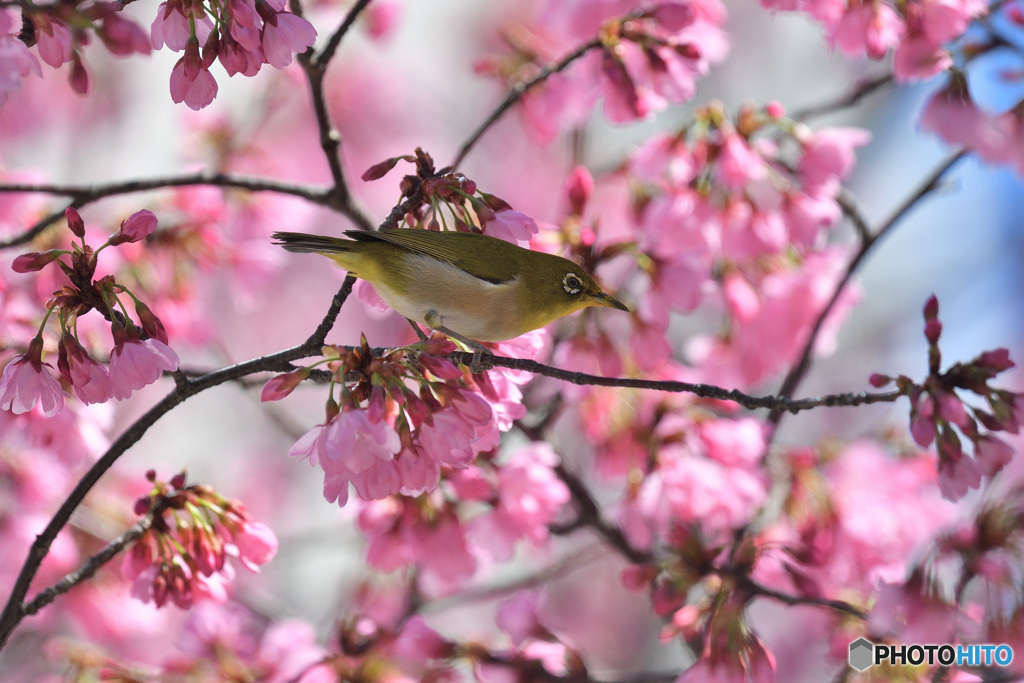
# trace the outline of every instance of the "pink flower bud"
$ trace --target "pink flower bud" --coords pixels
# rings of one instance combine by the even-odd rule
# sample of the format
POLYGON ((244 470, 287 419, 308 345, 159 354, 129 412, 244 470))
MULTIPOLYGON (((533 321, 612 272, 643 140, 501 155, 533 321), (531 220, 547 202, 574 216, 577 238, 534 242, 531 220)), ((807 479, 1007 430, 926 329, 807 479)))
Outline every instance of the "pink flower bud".
POLYGON ((165 344, 168 344, 168 337, 165 329, 161 321, 151 310, 148 306, 140 301, 136 301, 135 307, 143 328, 149 338, 156 339, 165 344))
POLYGON ((137 499, 133 506, 133 512, 137 515, 144 515, 150 511, 152 502, 148 495, 137 499))
POLYGON ((594 189, 594 179, 588 168, 578 164, 572 170, 566 182, 565 189, 569 202, 572 215, 582 215, 594 189))
POLYGON ((942 330, 942 323, 936 319, 929 319, 926 323, 924 332, 929 343, 934 346, 939 340, 942 330))
POLYGON ((423 354, 419 358, 421 365, 425 368, 435 377, 446 380, 457 379, 461 378, 463 374, 461 370, 452 363, 446 359, 427 354, 423 354))
POLYGON ((939 303, 936 296, 933 294, 927 301, 924 308, 924 317, 926 321, 929 320, 937 319, 939 308, 939 303))
POLYGON ((431 338, 422 343, 423 352, 435 356, 444 356, 458 349, 455 343, 446 338, 431 338))
POLYGON ((64 252, 55 249, 44 252, 33 252, 19 255, 12 263, 12 270, 19 273, 24 273, 38 271, 55 260, 64 252))
POLYGON ((878 373, 873 373, 869 379, 869 383, 875 388, 881 388, 887 385, 893 381, 893 379, 886 375, 878 373))
POLYGON ((405 160, 410 162, 414 162, 415 158, 407 155, 403 156, 392 157, 376 164, 372 166, 363 173, 361 177, 362 181, 371 181, 379 179, 383 177, 401 160, 405 160))
POLYGON ((144 209, 134 213, 122 222, 118 233, 111 237, 109 244, 115 245, 138 242, 145 238, 153 232, 157 226, 157 218, 151 211, 144 209))
POLYGON ((268 380, 264 386, 261 395, 261 402, 267 402, 280 400, 287 396, 304 380, 309 376, 309 368, 301 368, 297 370, 277 375, 268 380))
POLYGON ((77 210, 72 207, 68 207, 65 211, 65 215, 69 228, 75 236, 80 238, 84 237, 84 222, 77 210))
POLYGON ((1000 348, 983 352, 973 363, 982 368, 998 373, 1014 367, 1015 363, 1009 358, 1009 350, 1005 348, 1000 348))
POLYGON ((186 483, 186 478, 184 473, 178 473, 172 477, 169 483, 172 488, 177 489, 183 489, 186 483))
POLYGON ((775 119, 782 119, 785 115, 785 109, 783 104, 777 101, 771 101, 765 105, 765 112, 771 117, 775 119))
POLYGON ((90 82, 88 72, 79 54, 76 51, 71 61, 71 67, 68 78, 70 85, 75 92, 81 95, 88 95, 90 82))

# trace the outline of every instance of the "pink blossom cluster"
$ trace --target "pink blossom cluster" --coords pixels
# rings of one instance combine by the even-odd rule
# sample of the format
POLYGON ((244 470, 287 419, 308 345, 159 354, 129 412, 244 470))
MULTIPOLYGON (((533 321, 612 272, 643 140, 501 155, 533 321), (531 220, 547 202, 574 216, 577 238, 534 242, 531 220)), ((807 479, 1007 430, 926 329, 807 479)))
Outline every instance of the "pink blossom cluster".
POLYGON ((971 96, 966 77, 962 72, 954 71, 951 75, 948 83, 929 98, 921 115, 920 124, 923 129, 933 132, 951 145, 967 148, 987 163, 1011 166, 1018 174, 1024 175, 1024 146, 1020 143, 1024 136, 1024 103, 1019 103, 1008 111, 997 114, 982 109, 971 96))
MULTIPOLYGON (((607 332, 571 340, 558 359, 577 369, 619 374, 624 343, 628 345, 633 362, 647 374, 662 371, 674 354, 667 337, 671 312, 691 312, 708 299, 717 299, 727 317, 721 334, 692 336, 686 348, 701 377, 727 386, 755 386, 797 358, 849 259, 845 247, 827 243, 830 230, 843 215, 837 199, 841 183, 853 170, 856 149, 870 141, 867 131, 849 128, 827 128, 815 131, 786 117, 777 103, 760 108, 745 107, 731 120, 719 103, 698 110, 692 123, 675 133, 656 135, 633 153, 622 178, 612 177, 604 182, 625 182, 632 194, 633 232, 605 235, 586 226, 599 215, 568 216, 556 230, 578 258, 610 261, 624 255, 639 253, 624 280, 641 292, 628 336, 607 332)), ((825 325, 815 348, 822 353, 830 349, 838 324, 857 299, 855 287, 845 288, 825 325)), ((574 177, 587 176, 588 181, 572 180, 568 189, 585 209, 594 182, 584 168, 575 170, 574 177)))
POLYGON ((665 410, 671 404, 647 402, 629 427, 618 434, 609 434, 608 447, 601 451, 613 459, 619 449, 635 455, 626 476, 633 478, 643 472, 639 485, 630 487, 618 507, 623 530, 634 547, 648 549, 654 547, 670 536, 678 525, 693 525, 708 539, 725 540, 747 523, 766 501, 769 483, 760 463, 765 454, 764 425, 752 418, 714 418, 695 407, 678 406, 665 410))
POLYGON ((462 586, 482 566, 510 560, 519 540, 542 546, 548 538, 548 528, 569 499, 569 490, 554 471, 559 462, 558 456, 545 444, 539 443, 514 452, 506 458, 482 457, 466 468, 446 471, 440 486, 428 495, 415 498, 393 496, 365 504, 359 514, 359 527, 369 539, 367 558, 372 566, 386 572, 412 565, 419 570, 424 587, 431 592, 447 593, 462 586))
POLYGON ((157 219, 151 211, 140 210, 122 221, 120 229, 95 250, 86 243, 84 223, 75 209, 69 207, 65 212, 69 229, 77 239, 69 248, 22 254, 13 260, 14 272, 27 273, 47 269, 55 273, 53 284, 59 287, 47 304, 46 314, 24 352, 10 358, 0 378, 0 408, 20 414, 30 411, 38 404, 47 416, 57 415, 65 406, 65 389, 54 375, 52 364, 43 362, 45 327, 52 314, 58 319, 61 332, 57 345, 57 372, 82 404, 103 403, 112 399, 125 399, 135 391, 156 381, 164 372, 177 370, 179 360, 177 354, 167 345, 168 337, 161 321, 146 304, 111 275, 96 277, 99 253, 108 247, 142 241, 156 229, 157 219), (78 321, 93 309, 108 321, 114 344, 107 364, 100 363, 91 356, 77 337, 78 321), (125 295, 132 300, 138 324, 133 322, 120 298, 125 295))
MULTIPOLYGON (((114 2, 76 2, 34 7, 24 15, 33 28, 38 57, 55 69, 70 62, 69 80, 75 91, 84 94, 88 91, 90 77, 81 50, 90 41, 90 32, 95 33, 111 53, 122 56, 134 53, 146 54, 165 45, 176 52, 185 51, 171 71, 170 88, 172 99, 197 111, 210 104, 217 95, 217 84, 209 69, 218 58, 229 76, 239 73, 253 77, 265 63, 280 70, 292 62, 293 53, 312 47, 318 33, 308 21, 287 11, 283 0, 242 0, 224 4, 171 0, 160 4, 148 37, 141 27, 123 15, 121 4, 114 2)), ((0 11, 0 99, 17 87, 30 72, 41 73, 37 59, 16 36, 19 24, 6 9, 0 11)))
MULTIPOLYGON (((436 488, 443 469, 466 469, 481 454, 498 447, 501 432, 511 428, 512 420, 524 414, 517 385, 525 380, 515 373, 500 371, 468 375, 442 356, 457 347, 445 339, 430 339, 413 352, 405 347, 374 356, 364 336, 361 346, 352 350, 335 346, 325 347, 325 359, 342 394, 339 402, 332 393, 328 398, 325 421, 304 434, 289 450, 290 456, 304 458, 324 471, 324 498, 343 506, 348 502, 350 483, 363 500, 379 500, 395 494, 418 495, 436 488)), ((311 373, 312 365, 269 379, 263 390, 263 401, 280 400, 292 391, 311 373)))
POLYGON ((158 49, 165 45, 174 52, 185 52, 172 69, 170 80, 170 90, 173 102, 183 102, 194 111, 209 106, 217 95, 218 86, 210 70, 214 61, 219 61, 229 76, 239 73, 250 77, 256 75, 265 63, 279 70, 290 64, 294 53, 304 51, 315 43, 317 32, 307 20, 286 11, 284 0, 239 0, 224 4, 193 2, 189 0, 168 0, 161 3, 151 27, 152 45, 158 49))
POLYGON ((598 49, 590 51, 566 70, 550 76, 523 96, 521 111, 528 131, 542 142, 551 142, 560 130, 577 126, 585 120, 598 99, 603 98, 604 113, 611 122, 626 123, 649 118, 671 105, 687 101, 695 96, 697 80, 706 74, 710 65, 724 59, 728 48, 723 26, 727 15, 719 0, 660 1, 616 0, 575 0, 571 2, 557 1, 543 3, 530 22, 514 25, 503 33, 509 52, 480 61, 476 69, 516 88, 597 36, 598 49))
POLYGON ((890 49, 894 51, 894 72, 897 79, 903 81, 929 78, 952 66, 953 61, 947 46, 964 34, 973 21, 988 14, 989 4, 983 0, 914 0, 910 2, 887 2, 849 3, 830 0, 761 0, 762 5, 773 10, 805 12, 824 26, 830 44, 851 57, 866 56, 876 60, 883 59, 890 49))
POLYGON ((242 503, 225 498, 207 486, 186 484, 184 473, 176 475, 167 483, 157 481, 152 469, 146 477, 155 484, 151 492, 137 500, 135 509, 138 514, 152 513, 152 524, 125 554, 122 569, 123 578, 132 582, 132 595, 144 602, 152 602, 159 608, 169 601, 184 610, 203 598, 222 603, 227 599, 226 587, 234 578, 233 566, 225 562, 228 556, 234 557, 253 573, 277 554, 278 542, 270 528, 252 518, 242 503))
MULTIPOLYGON (((82 95, 88 92, 90 77, 81 51, 90 41, 90 32, 95 34, 112 54, 123 56, 135 53, 148 55, 153 50, 150 41, 140 27, 122 13, 122 6, 116 2, 75 2, 47 5, 37 5, 23 11, 23 17, 34 29, 33 38, 41 59, 54 69, 71 62, 68 80, 74 90, 82 95)), ((0 63, 7 60, 0 71, 7 71, 10 65, 15 66, 20 77, 29 76, 24 49, 8 43, 10 51, 0 58, 0 63)), ((8 35, 10 27, 0 17, 0 36, 8 35)), ((12 81, 0 87, 0 93, 16 88, 18 84, 12 81)), ((35 57, 30 54, 36 75, 41 76, 35 57)))
POLYGON ((8 93, 19 88, 21 79, 33 72, 38 76, 42 75, 37 57, 29 51, 29 45, 36 45, 39 60, 56 69, 67 63, 71 64, 68 78, 72 89, 81 94, 87 93, 90 86, 90 76, 81 49, 90 42, 90 31, 100 38, 105 46, 113 55, 124 56, 136 53, 148 55, 151 51, 150 41, 141 28, 133 21, 124 16, 117 2, 92 2, 37 5, 23 12, 24 19, 33 30, 32 39, 27 45, 18 35, 22 22, 13 18, 13 14, 5 9, 0 9, 0 105, 6 98, 8 93))
POLYGON ((1024 419, 1024 394, 990 387, 989 382, 1001 373, 1015 366, 1005 347, 984 352, 968 363, 959 362, 941 373, 941 354, 938 343, 943 328, 938 316, 939 306, 937 298, 933 294, 924 307, 925 335, 929 345, 929 376, 921 385, 902 375, 894 378, 879 374, 872 375, 871 381, 874 386, 882 387, 894 381, 911 400, 910 429, 916 443, 925 449, 935 444, 938 454, 938 484, 945 498, 956 501, 981 484, 982 478, 991 479, 1011 461, 1015 450, 1006 442, 993 434, 1000 432, 1018 434, 1024 419), (986 400, 986 409, 967 404, 958 394, 958 390, 972 393, 986 400), (973 443, 973 458, 965 454, 959 433, 973 443))

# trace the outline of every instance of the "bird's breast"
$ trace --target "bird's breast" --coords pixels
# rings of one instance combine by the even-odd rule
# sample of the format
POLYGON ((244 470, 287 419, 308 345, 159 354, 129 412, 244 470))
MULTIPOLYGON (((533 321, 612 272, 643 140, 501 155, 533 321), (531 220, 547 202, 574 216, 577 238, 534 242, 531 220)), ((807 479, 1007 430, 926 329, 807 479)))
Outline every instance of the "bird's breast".
POLYGON ((371 281, 386 303, 404 316, 418 322, 423 322, 429 311, 435 311, 441 316, 441 325, 460 335, 480 341, 500 341, 518 336, 531 328, 523 329, 523 317, 520 312, 518 292, 522 284, 520 277, 498 284, 477 278, 454 265, 425 255, 410 253, 403 256, 400 266, 401 271, 392 278, 378 278, 371 281))

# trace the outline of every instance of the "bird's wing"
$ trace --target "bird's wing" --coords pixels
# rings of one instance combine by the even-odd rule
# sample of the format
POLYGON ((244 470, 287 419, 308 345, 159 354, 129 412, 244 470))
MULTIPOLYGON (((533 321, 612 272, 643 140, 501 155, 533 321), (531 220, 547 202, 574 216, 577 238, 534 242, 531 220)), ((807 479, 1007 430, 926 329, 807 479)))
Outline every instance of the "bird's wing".
POLYGON ((517 253, 521 248, 505 241, 475 233, 441 232, 419 229, 398 228, 375 231, 350 231, 345 234, 361 241, 378 240, 385 241, 401 247, 454 265, 475 277, 497 284, 514 280, 519 276, 521 269, 521 255, 517 253), (487 242, 487 248, 474 250, 470 243, 479 241, 487 242))

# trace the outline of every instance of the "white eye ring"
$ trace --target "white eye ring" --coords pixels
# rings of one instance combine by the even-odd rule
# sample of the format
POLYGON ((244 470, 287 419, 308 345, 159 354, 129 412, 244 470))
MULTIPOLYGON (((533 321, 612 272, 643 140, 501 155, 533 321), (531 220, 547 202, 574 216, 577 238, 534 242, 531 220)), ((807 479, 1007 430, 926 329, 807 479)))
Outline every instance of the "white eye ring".
POLYGON ((578 294, 583 289, 583 284, 580 278, 574 273, 570 272, 565 275, 562 282, 563 288, 568 294, 573 295, 578 294))

